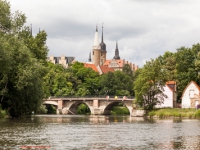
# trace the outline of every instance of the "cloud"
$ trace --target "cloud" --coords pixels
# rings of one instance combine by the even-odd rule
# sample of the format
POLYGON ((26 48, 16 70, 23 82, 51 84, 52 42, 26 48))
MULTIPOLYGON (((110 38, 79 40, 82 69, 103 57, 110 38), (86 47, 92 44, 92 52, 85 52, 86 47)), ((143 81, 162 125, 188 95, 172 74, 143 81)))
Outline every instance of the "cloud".
POLYGON ((104 25, 104 41, 107 47, 107 59, 112 59, 114 55, 116 41, 118 40, 120 57, 136 64, 141 67, 146 61, 164 54, 165 51, 170 51, 175 52, 177 48, 184 46, 189 47, 196 43, 198 43, 200 38, 200 30, 199 26, 200 22, 200 9, 198 8, 200 4, 200 0, 187 1, 189 0, 175 0, 171 1, 167 0, 117 0, 113 1, 103 0, 61 0, 57 1, 37 0, 22 0, 18 1, 14 0, 10 0, 12 11, 19 10, 26 14, 27 18, 27 25, 33 24, 33 31, 35 35, 38 32, 39 28, 46 31, 48 35, 47 44, 50 50, 48 55, 52 55, 61 56, 59 55, 74 56, 79 61, 87 61, 93 42, 96 25, 98 23, 99 35, 99 39, 101 36, 101 32, 102 22, 104 25))

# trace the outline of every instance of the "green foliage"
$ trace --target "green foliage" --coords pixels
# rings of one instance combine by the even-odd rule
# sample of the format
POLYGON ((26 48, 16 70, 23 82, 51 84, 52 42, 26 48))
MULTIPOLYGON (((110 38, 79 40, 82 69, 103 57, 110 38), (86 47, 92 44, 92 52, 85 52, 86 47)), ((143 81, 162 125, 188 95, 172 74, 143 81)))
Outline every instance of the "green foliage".
POLYGON ((35 54, 32 50, 33 46, 30 41, 34 42, 39 41, 31 35, 29 30, 23 25, 26 21, 25 15, 18 12, 11 14, 10 9, 10 5, 5 1, 0 0, 0 36, 0 68, 1 66, 0 75, 0 103, 3 109, 4 109, 8 112, 10 116, 14 117, 18 117, 26 115, 30 115, 32 111, 36 111, 40 105, 42 101, 43 95, 43 82, 42 78, 46 70, 44 64, 46 57, 47 52, 46 50, 44 40, 43 44, 35 46, 34 49, 41 52, 40 55, 44 54, 42 59, 35 57, 35 54), (26 33, 26 36, 21 33, 26 33))
POLYGON ((46 105, 47 113, 48 114, 56 114, 56 108, 52 105, 46 105))
POLYGON ((183 91, 187 84, 193 80, 193 81, 197 82, 197 77, 198 75, 196 70, 195 69, 195 59, 197 55, 198 51, 196 46, 200 47, 198 46, 200 45, 194 45, 192 49, 188 48, 182 47, 178 49, 176 55, 175 53, 176 61, 176 66, 175 71, 176 71, 175 75, 177 83, 178 98, 179 100, 181 96, 183 91))
POLYGON ((200 110, 197 110, 195 114, 196 119, 197 118, 200 118, 200 110))
POLYGON ((155 60, 151 59, 151 61, 147 62, 146 63, 143 68, 138 71, 139 72, 136 79, 134 83, 134 88, 136 96, 136 104, 137 104, 147 110, 149 110, 153 109, 155 105, 163 103, 163 99, 167 96, 163 94, 163 88, 165 84, 166 80, 165 74, 165 70, 162 69, 162 66, 159 60, 157 59, 155 60))
POLYGON ((125 64, 122 69, 122 73, 123 72, 127 75, 133 79, 133 70, 132 72, 131 68, 129 64, 125 64))
POLYGON ((48 110, 47 111, 46 105, 41 104, 38 110, 37 109, 37 114, 46 114, 48 110))
POLYGON ((87 114, 87 115, 91 113, 89 107, 85 104, 83 103, 79 105, 77 109, 77 114, 87 114))
POLYGON ((130 113, 127 107, 118 106, 114 106, 111 111, 110 110, 111 115, 129 115, 130 113))
POLYGON ((200 111, 192 108, 183 109, 177 108, 164 108, 162 109, 156 109, 149 112, 148 115, 154 117, 152 116, 156 116, 160 118, 176 117, 183 117, 194 118, 198 118, 200 115, 199 116, 200 112, 200 111))
POLYGON ((116 72, 108 72, 107 74, 103 74, 100 78, 100 84, 102 88, 100 92, 103 94, 105 94, 105 91, 108 91, 108 95, 128 96, 133 95, 133 80, 130 76, 123 72, 119 71, 114 71, 116 72))
POLYGON ((7 114, 5 110, 2 110, 1 105, 0 106, 0 118, 3 118, 7 116, 7 114))

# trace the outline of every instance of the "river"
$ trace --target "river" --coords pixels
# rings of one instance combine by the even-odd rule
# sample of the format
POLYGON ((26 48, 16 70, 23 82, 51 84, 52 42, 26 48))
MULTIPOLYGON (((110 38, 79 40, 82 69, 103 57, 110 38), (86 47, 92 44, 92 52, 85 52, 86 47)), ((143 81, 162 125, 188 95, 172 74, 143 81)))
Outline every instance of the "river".
POLYGON ((158 119, 152 119, 136 118, 128 116, 105 116, 63 115, 38 115, 30 118, 14 119, 0 119, 0 149, 12 150, 19 149, 38 149, 61 150, 127 150, 147 150, 164 149, 168 150, 173 149, 200 150, 200 120, 192 119, 166 119, 162 120, 158 119))

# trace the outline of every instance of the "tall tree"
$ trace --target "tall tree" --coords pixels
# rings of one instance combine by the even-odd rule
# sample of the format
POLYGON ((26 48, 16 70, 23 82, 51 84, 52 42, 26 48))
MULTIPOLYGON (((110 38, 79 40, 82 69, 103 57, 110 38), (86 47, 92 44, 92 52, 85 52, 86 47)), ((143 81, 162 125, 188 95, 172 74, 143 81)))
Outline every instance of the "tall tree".
POLYGON ((166 78, 166 74, 164 69, 163 69, 161 64, 159 60, 157 59, 155 60, 151 59, 151 61, 147 61, 145 65, 140 69, 138 70, 138 74, 134 83, 134 87, 136 98, 136 102, 139 106, 144 108, 145 109, 153 109, 155 105, 163 103, 164 97, 166 97, 163 92, 163 87, 165 86, 166 78))
POLYGON ((177 53, 175 54, 176 64, 176 69, 175 76, 177 83, 178 100, 180 100, 182 93, 187 84, 192 80, 196 82, 197 82, 197 78, 198 74, 197 75, 197 70, 195 70, 195 59, 197 55, 198 51, 197 53, 196 48, 192 49, 190 48, 182 47, 178 49, 177 48, 177 53))
MULTIPOLYGON (((26 44, 27 37, 21 35, 22 32, 24 32, 24 23, 26 22, 26 18, 24 14, 18 12, 11 14, 10 8, 10 4, 6 1, 0 0, 0 54, 3 54, 0 57, 1 68, 0 73, 0 105, 2 105, 2 108, 7 110, 8 113, 13 117, 19 117, 24 115, 31 114, 31 111, 36 111, 42 100, 43 96, 43 81, 42 79, 45 72, 45 68, 43 64, 40 59, 34 56, 34 54, 28 46, 27 42, 26 44)), ((39 46, 37 48, 38 51, 46 51, 39 46)))

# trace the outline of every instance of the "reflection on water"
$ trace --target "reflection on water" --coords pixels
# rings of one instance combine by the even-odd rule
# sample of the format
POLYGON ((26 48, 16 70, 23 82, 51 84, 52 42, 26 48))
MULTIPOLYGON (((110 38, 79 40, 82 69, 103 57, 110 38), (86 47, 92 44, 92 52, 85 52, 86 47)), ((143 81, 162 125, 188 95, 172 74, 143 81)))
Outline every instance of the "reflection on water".
POLYGON ((69 115, 39 115, 31 118, 17 119, 0 119, 0 149, 26 149, 26 146, 46 146, 49 150, 78 149, 93 149, 91 150, 100 149, 114 149, 118 150, 125 149, 131 149, 135 150, 146 149, 191 149, 198 150, 200 146, 200 120, 180 119, 175 119, 159 120, 140 118, 136 118, 128 116, 87 116, 75 115, 77 116, 69 115))

